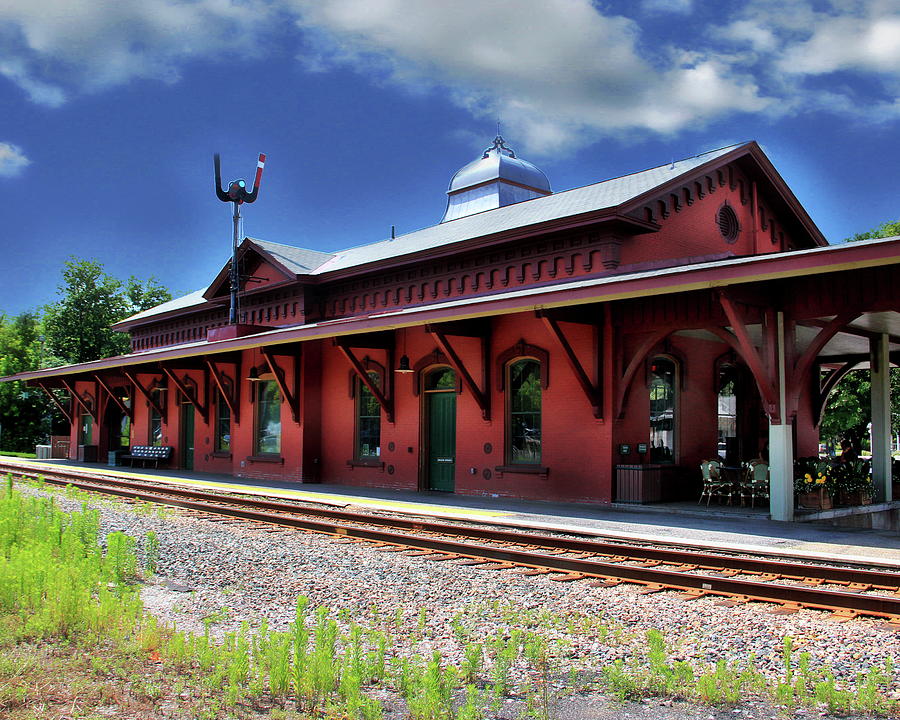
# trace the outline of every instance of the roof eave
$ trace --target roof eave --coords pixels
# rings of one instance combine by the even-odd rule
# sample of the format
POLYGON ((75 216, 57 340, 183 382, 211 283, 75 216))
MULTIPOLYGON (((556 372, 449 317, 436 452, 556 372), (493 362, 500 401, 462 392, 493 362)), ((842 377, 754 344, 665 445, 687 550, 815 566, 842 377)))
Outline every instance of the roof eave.
POLYGON ((221 307, 227 299, 220 298, 211 300, 157 314, 150 315, 136 319, 126 319, 113 324, 110 328, 117 331, 126 331, 136 327, 179 317, 186 315, 190 315, 203 310, 221 307))
POLYGON ((0 381, 37 380, 65 375, 82 374, 129 365, 151 364, 167 360, 225 353, 257 347, 420 325, 424 323, 525 312, 534 309, 688 292, 692 290, 774 280, 880 266, 886 264, 900 265, 900 237, 874 241, 826 246, 797 251, 766 254, 621 276, 610 276, 514 290, 495 296, 469 298, 275 330, 251 336, 209 343, 194 343, 108 359, 3 377, 0 381), (834 261, 822 264, 823 253, 834 261))
POLYGON ((659 225, 620 212, 620 207, 608 207, 528 225, 470 238, 451 243, 381 259, 358 265, 312 276, 318 283, 342 279, 383 269, 406 265, 423 260, 429 260, 470 250, 512 241, 530 238, 545 233, 571 229, 593 224, 610 222, 629 229, 636 234, 659 231, 659 225))

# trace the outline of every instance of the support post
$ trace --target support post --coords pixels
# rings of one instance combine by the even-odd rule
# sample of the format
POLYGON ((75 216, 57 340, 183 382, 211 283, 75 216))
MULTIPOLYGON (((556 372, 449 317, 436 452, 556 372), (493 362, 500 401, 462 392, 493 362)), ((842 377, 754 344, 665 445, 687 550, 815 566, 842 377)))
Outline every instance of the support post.
POLYGON ((779 415, 776 420, 770 416, 769 433, 770 496, 770 514, 772 520, 783 521, 792 521, 794 517, 793 464, 793 435, 791 421, 787 408, 786 379, 787 375, 786 364, 784 313, 780 311, 776 313, 776 345, 779 415))
POLYGON ((892 500, 891 454, 891 420, 889 335, 881 334, 870 340, 871 412, 872 467, 871 472, 875 500, 879 502, 888 502, 892 500))

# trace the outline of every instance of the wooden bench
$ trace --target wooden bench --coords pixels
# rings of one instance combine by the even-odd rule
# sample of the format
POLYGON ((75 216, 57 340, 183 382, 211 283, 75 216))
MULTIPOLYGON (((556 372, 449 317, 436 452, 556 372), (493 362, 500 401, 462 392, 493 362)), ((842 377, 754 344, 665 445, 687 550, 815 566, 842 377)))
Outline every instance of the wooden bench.
POLYGON ((169 446, 132 446, 129 453, 122 456, 122 460, 129 460, 131 466, 135 467, 135 460, 139 460, 144 464, 141 466, 146 467, 146 462, 153 461, 154 467, 158 468, 160 461, 164 462, 168 462, 171 457, 173 447, 169 446))

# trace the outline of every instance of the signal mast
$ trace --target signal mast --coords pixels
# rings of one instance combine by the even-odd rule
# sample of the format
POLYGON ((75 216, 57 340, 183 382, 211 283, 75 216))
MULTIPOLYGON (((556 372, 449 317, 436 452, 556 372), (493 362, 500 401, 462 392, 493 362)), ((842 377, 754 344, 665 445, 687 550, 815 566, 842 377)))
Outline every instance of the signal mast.
POLYGON ((230 183, 227 190, 222 190, 220 164, 220 156, 217 152, 214 156, 215 180, 216 195, 220 201, 233 203, 233 237, 232 256, 230 270, 230 297, 229 324, 238 324, 238 295, 240 280, 240 276, 237 263, 237 251, 240 241, 239 233, 240 215, 240 205, 244 203, 253 203, 257 198, 266 156, 263 152, 259 154, 255 179, 252 191, 247 191, 246 182, 242 179, 235 180, 230 183))

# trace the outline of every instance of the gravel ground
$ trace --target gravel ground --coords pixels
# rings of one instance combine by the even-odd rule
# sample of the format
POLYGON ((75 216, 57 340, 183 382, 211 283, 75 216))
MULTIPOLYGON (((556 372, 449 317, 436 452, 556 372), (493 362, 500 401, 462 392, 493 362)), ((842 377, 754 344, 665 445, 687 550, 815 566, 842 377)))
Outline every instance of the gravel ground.
MULTIPOLYGON (((792 636, 796 653, 809 652, 813 666, 830 665, 838 678, 851 679, 861 670, 900 657, 900 634, 879 621, 862 619, 837 624, 822 613, 804 610, 790 615, 771 615, 769 605, 751 604, 727 607, 710 597, 687 602, 671 591, 642 595, 636 586, 594 587, 585 582, 561 583, 540 575, 526 577, 514 570, 495 571, 380 551, 368 545, 338 540, 317 534, 288 531, 271 532, 239 522, 216 522, 174 513, 134 512, 113 501, 99 500, 103 533, 121 530, 141 540, 149 531, 156 532, 161 546, 157 577, 142 592, 146 610, 181 630, 202 632, 205 618, 212 618, 214 632, 236 630, 244 620, 255 626, 265 617, 271 629, 283 630, 292 620, 297 594, 307 595, 311 606, 325 605, 365 624, 373 622, 373 605, 377 605, 378 623, 392 619, 394 633, 404 637, 423 655, 439 649, 449 663, 462 661, 461 647, 453 627, 466 626, 472 639, 483 640, 515 621, 568 643, 564 665, 587 671, 646 651, 645 632, 653 627, 664 632, 674 660, 689 660, 698 668, 722 659, 744 662, 754 654, 756 668, 770 679, 781 677, 783 637, 792 636), (609 631, 605 637, 598 635, 600 623, 609 631)), ((641 703, 621 703, 593 695, 578 695, 564 700, 558 709, 559 718, 645 717, 651 713, 664 720, 687 718, 771 718, 780 712, 768 704, 748 702, 736 708, 713 708, 651 699, 641 703)), ((58 496, 61 507, 80 507, 80 503, 58 496)), ((505 707, 497 717, 517 717, 519 712, 505 707)), ((823 714, 807 708, 795 714, 818 718, 823 714)))

